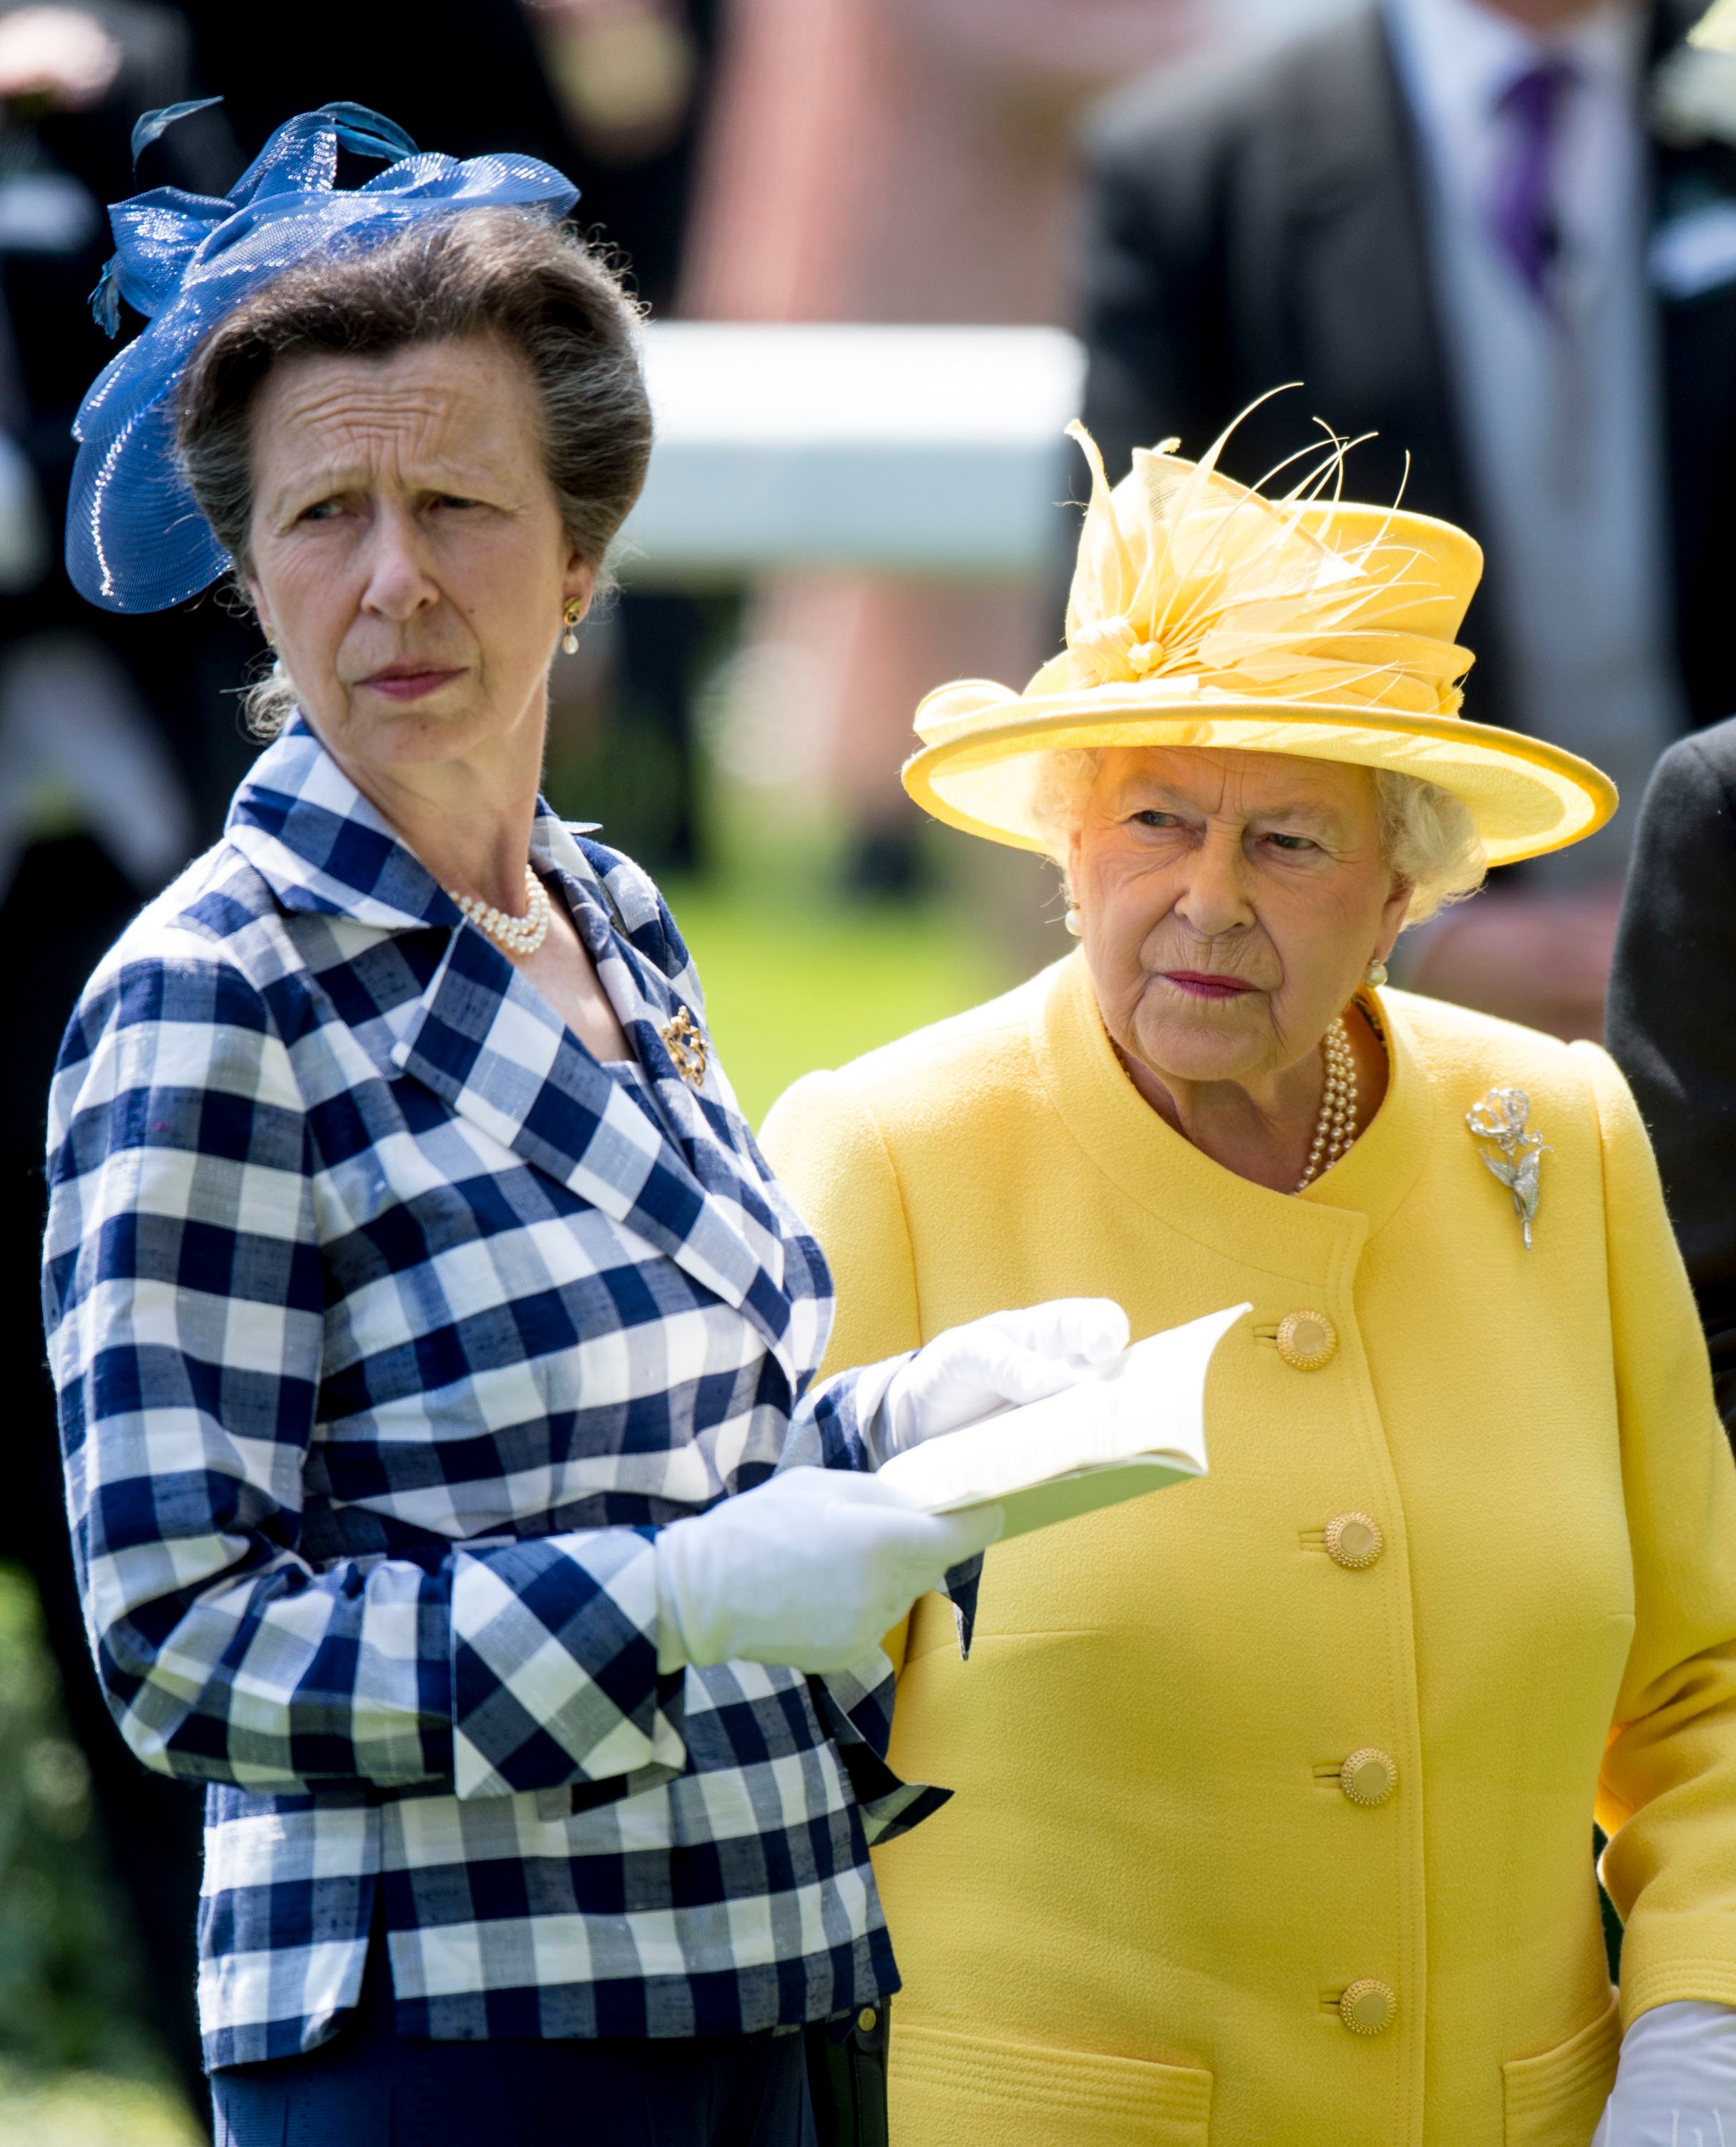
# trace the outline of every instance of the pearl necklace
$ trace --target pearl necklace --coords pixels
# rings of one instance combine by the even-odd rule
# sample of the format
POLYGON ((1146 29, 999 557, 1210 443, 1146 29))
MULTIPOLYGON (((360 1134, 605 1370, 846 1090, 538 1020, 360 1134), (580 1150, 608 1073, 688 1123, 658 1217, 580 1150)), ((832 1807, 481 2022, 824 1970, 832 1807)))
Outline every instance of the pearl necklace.
POLYGON ((1358 1086, 1354 1058, 1344 1020, 1341 1017, 1335 1018, 1323 1039, 1326 1079, 1318 1118, 1308 1164, 1294 1190, 1298 1194, 1348 1151, 1357 1138, 1358 1086))
POLYGON ((473 896, 447 890, 466 918, 498 944, 509 956, 527 957, 536 953, 543 944, 550 926, 551 904, 546 888, 528 863, 523 876, 528 913, 517 918, 473 896))

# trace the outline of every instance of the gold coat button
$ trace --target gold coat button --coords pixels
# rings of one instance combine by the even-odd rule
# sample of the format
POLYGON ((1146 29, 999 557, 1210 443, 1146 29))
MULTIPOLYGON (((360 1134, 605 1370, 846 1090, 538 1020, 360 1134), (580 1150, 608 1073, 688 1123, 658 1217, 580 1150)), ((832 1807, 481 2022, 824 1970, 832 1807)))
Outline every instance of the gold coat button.
POLYGON ((1361 1569, 1374 1564, 1383 1552, 1383 1533, 1376 1521, 1363 1513, 1353 1511, 1338 1515, 1328 1523, 1324 1534, 1324 1546, 1328 1554, 1339 1566, 1350 1569, 1361 1569))
POLYGON ((865 2034, 873 2033, 878 2025, 878 2013, 873 2007, 864 2007, 859 2011, 857 2020, 857 2025, 859 2030, 865 2034))
POLYGON ((1376 1978, 1361 1978, 1352 1982, 1343 1992, 1338 2004, 1339 2015, 1350 2032, 1366 2036, 1378 2035, 1389 2027, 1396 2014, 1396 1996, 1389 1985, 1376 1978))
POLYGON ((1278 1327, 1275 1344, 1281 1359, 1292 1368, 1303 1372, 1320 1369, 1331 1360, 1338 1348, 1338 1337, 1333 1323, 1323 1312, 1300 1309, 1287 1314, 1278 1327))
POLYGON ((1342 1764, 1338 1779, 1343 1793, 1352 1803, 1366 1807, 1378 1806, 1391 1797, 1397 1785, 1397 1766, 1388 1755, 1375 1748, 1361 1748, 1349 1755, 1342 1764))

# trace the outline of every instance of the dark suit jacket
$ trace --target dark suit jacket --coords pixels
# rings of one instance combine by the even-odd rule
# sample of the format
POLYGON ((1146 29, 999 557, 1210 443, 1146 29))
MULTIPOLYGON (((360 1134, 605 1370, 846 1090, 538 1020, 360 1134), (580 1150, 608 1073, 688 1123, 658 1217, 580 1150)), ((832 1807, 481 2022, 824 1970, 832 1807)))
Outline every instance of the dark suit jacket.
MULTIPOLYGON (((533 16, 518 0, 312 0, 260 13, 231 0, 180 0, 197 37, 201 74, 219 93, 244 153, 255 155, 273 128, 293 114, 338 98, 372 106, 399 122, 421 146, 463 158, 506 148, 543 158, 569 174, 581 190, 580 223, 625 253, 639 293, 660 308, 673 301, 693 158, 703 114, 719 0, 685 0, 683 13, 699 48, 702 88, 679 137, 654 154, 624 163, 598 157, 572 139, 539 58, 533 16)), ((361 179, 378 168, 363 163, 355 173, 361 179)))
POLYGON ((1641 806, 1609 998, 1607 1041, 1633 1089, 1653 1139, 1673 1221, 1701 1308, 1724 1422, 1736 1437, 1736 719, 1678 743, 1662 758, 1641 806))
MULTIPOLYGON (((48 565, 36 586, 0 594, 0 651, 24 637, 58 630, 103 642, 130 673, 194 808, 198 846, 216 838, 235 781, 253 756, 240 733, 233 693, 256 644, 213 600, 148 618, 121 618, 94 609, 75 593, 62 566, 63 518, 75 452, 71 427, 83 393, 117 349, 92 319, 89 296, 113 247, 105 206, 145 186, 175 186, 201 193, 228 184, 238 156, 220 113, 198 115, 172 128, 144 153, 135 178, 130 130, 143 110, 193 96, 198 88, 188 28, 174 9, 144 0, 78 0, 80 12, 95 17, 119 47, 121 67, 102 99, 85 109, 40 112, 14 103, 0 114, 0 185, 20 175, 53 181, 84 200, 87 225, 33 243, 13 227, 0 235, 0 302, 5 318, 4 409, 0 417, 29 458, 51 532, 48 565)), ((23 1153, 39 1164, 43 1096, 78 980, 68 974, 64 993, 20 1012, 34 1033, 28 1070, 0 1068, 0 1159, 23 1153), (11 1108, 18 1094, 33 1099, 28 1110, 11 1108)), ((0 954, 0 980, 10 973, 9 958, 0 954)))
MULTIPOLYGON (((1108 108, 1093 135, 1083 267, 1084 327, 1090 353, 1086 417, 1118 476, 1133 448, 1175 433, 1197 454, 1257 395, 1289 380, 1305 386, 1263 409, 1236 435, 1225 466, 1253 481, 1306 441, 1316 412, 1342 433, 1378 433, 1353 459, 1357 496, 1393 498, 1411 456, 1406 505, 1461 523, 1486 542, 1469 487, 1426 257, 1416 138, 1380 14, 1370 9, 1251 60, 1218 61, 1153 78, 1108 108)), ((1736 568, 1736 524, 1717 508, 1736 484, 1736 281, 1661 310, 1673 573, 1681 663, 1693 723, 1713 722, 1736 708, 1736 643, 1724 623, 1736 568)), ((1655 213, 1660 223, 1707 199, 1736 196, 1736 149, 1706 142, 1654 149, 1655 213)), ((1478 652, 1474 713, 1484 722, 1512 719, 1493 621, 1473 608, 1464 637, 1478 652)), ((1697 0, 1678 23, 1671 0, 1655 18, 1660 55, 1700 10, 1697 0)))

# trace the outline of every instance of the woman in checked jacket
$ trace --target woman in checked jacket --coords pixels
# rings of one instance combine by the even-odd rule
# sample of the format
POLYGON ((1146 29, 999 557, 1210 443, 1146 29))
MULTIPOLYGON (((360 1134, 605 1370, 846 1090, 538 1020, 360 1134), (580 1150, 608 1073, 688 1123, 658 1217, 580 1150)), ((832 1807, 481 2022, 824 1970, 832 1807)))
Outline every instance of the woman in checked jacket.
POLYGON ((237 795, 225 839, 141 915, 90 981, 65 1043, 51 1114, 45 1301, 77 1547, 98 1667, 122 1730, 147 1764, 209 1784, 200 2000, 221 2140, 388 2144, 573 2139, 796 2147, 813 2129, 798 2028, 870 2015, 897 1982, 867 1847, 926 1814, 938 1796, 884 1766, 891 1680, 877 1638, 995 1528, 917 1514, 872 1473, 890 1451, 1065 1384, 1126 1339, 1115 1308, 1087 1302, 998 1316, 810 1393, 832 1314, 825 1263, 763 1160, 708 1043, 698 983, 668 911, 633 864, 558 823, 538 799, 549 658, 584 614, 604 550, 642 483, 650 432, 628 308, 608 272, 558 226, 573 191, 530 159, 423 156, 378 116, 338 106, 285 126, 227 201, 148 195, 117 208, 109 288, 153 318, 86 399, 68 541, 73 573, 93 601, 127 612, 178 602, 233 566, 276 649, 278 733, 237 795), (393 162, 365 188, 333 188, 338 145, 393 162))

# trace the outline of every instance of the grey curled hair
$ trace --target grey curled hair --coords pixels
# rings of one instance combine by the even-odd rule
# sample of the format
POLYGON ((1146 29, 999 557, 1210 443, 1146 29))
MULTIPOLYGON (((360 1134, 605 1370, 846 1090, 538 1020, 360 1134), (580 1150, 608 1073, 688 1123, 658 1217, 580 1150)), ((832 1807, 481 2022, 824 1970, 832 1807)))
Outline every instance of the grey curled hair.
MULTIPOLYGON (((1438 785, 1394 770, 1369 769, 1376 785, 1380 842, 1385 863, 1412 890, 1403 928, 1425 922, 1445 906, 1474 893, 1487 873, 1487 859, 1473 817, 1466 804, 1438 785)), ((1079 824, 1104 755, 1102 748, 1051 749, 1040 756, 1033 788, 1032 813, 1051 855, 1066 877, 1069 838, 1079 824)))

